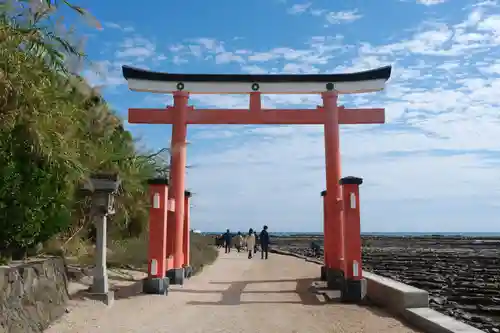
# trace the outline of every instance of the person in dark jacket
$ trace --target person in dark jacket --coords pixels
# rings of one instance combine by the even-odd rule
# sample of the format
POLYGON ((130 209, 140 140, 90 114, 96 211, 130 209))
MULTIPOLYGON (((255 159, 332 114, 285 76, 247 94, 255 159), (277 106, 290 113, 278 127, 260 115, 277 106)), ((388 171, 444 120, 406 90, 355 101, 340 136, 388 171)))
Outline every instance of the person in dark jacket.
POLYGON ((254 231, 255 240, 254 253, 255 255, 258 249, 259 240, 258 236, 257 231, 254 231))
POLYGON ((269 235, 267 230, 268 228, 265 224, 259 236, 260 243, 261 247, 261 259, 268 259, 269 238, 269 235))
POLYGON ((225 234, 224 234, 225 252, 226 253, 230 253, 231 248, 232 236, 229 229, 227 229, 225 234))

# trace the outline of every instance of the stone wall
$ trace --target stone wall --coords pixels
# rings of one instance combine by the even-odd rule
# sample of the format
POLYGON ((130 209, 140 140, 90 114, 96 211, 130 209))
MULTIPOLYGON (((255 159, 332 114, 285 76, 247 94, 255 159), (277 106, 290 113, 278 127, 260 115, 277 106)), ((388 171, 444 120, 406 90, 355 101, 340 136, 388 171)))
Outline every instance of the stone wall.
POLYGON ((64 314, 66 310, 66 303, 69 298, 67 287, 67 277, 63 258, 45 258, 27 263, 14 263, 9 266, 0 266, 0 333, 29 333, 42 332, 52 322, 64 314))

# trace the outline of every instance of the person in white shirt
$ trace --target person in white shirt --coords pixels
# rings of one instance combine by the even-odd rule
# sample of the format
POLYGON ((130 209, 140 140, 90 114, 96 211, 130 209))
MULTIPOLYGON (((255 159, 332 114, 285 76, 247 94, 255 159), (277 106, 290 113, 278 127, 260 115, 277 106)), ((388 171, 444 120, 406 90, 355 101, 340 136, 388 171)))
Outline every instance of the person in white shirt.
POLYGON ((248 253, 248 259, 251 259, 253 255, 254 248, 256 244, 255 234, 254 233, 252 228, 250 228, 249 231, 247 238, 246 236, 246 241, 248 253))
POLYGON ((234 237, 233 242, 237 250, 237 252, 240 252, 243 246, 243 238, 241 234, 241 232, 238 232, 236 236, 234 237))

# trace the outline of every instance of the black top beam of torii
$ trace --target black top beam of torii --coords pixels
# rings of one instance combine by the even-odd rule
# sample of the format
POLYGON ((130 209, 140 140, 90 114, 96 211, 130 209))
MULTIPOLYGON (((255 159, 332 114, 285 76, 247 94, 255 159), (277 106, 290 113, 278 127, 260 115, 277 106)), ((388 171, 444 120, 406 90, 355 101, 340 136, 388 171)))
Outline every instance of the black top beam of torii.
POLYGON ((255 92, 274 94, 303 94, 320 93, 326 91, 335 91, 342 94, 370 92, 383 90, 387 80, 391 77, 392 66, 387 66, 371 70, 352 73, 332 74, 187 74, 156 72, 123 65, 122 69, 124 78, 128 81, 130 90, 151 92, 168 93, 179 91, 202 94, 225 94, 239 94, 255 92))

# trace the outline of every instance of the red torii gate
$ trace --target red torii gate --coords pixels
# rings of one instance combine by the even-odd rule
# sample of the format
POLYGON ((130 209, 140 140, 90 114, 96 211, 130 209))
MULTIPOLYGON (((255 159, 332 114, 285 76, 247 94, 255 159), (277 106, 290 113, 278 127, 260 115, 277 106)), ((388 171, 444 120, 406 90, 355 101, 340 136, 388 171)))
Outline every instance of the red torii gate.
MULTIPOLYGON (((165 270, 172 283, 183 284, 185 262, 184 257, 186 246, 184 239, 185 174, 186 162, 186 137, 188 124, 255 124, 292 125, 311 124, 324 125, 325 138, 326 188, 324 192, 324 236, 325 264, 322 269, 322 274, 331 288, 340 288, 345 299, 362 299, 361 256, 359 225, 359 204, 358 187, 363 180, 353 177, 341 178, 341 163, 339 141, 339 124, 368 124, 385 123, 385 112, 383 108, 358 109, 346 108, 337 104, 339 94, 349 94, 382 91, 391 74, 391 66, 362 72, 343 74, 295 75, 205 74, 176 74, 156 72, 123 66, 123 75, 128 82, 129 89, 136 91, 173 94, 174 104, 163 109, 129 109, 128 123, 161 124, 172 124, 170 188, 168 192, 169 202, 173 202, 172 213, 168 218, 151 218, 149 223, 161 225, 154 230, 165 230, 161 236, 155 235, 155 241, 159 244, 150 247, 149 261, 155 263, 154 272, 149 272, 151 285, 160 286, 165 279, 165 270), (250 94, 249 109, 196 109, 188 104, 189 94, 250 94), (261 109, 261 94, 321 94, 323 105, 312 109, 261 109), (174 260, 169 265, 165 258, 165 248, 169 249, 174 260), (344 229, 344 220, 350 223, 344 229)), ((164 287, 152 287, 161 293, 164 287)), ((167 204, 160 208, 167 214, 167 204)))

